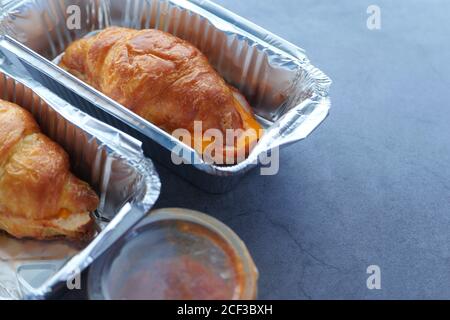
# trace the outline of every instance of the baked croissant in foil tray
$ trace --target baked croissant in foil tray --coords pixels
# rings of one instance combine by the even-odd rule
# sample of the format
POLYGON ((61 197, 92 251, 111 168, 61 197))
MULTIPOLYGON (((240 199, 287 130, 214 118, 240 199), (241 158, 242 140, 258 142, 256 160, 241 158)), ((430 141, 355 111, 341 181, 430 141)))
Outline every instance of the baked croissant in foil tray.
POLYGON ((65 151, 57 144, 41 133, 38 125, 31 114, 24 109, 15 104, 0 100, 0 229, 18 238, 32 238, 42 240, 62 237, 77 240, 84 240, 90 237, 93 231, 93 220, 89 214, 97 208, 99 200, 96 194, 87 183, 81 181, 69 172, 69 158, 65 151))
POLYGON ((214 141, 214 151, 223 154, 228 164, 244 153, 244 159, 260 137, 262 130, 244 96, 225 82, 209 63, 206 57, 198 49, 188 42, 167 33, 154 29, 138 30, 115 27, 110 27, 93 36, 76 41, 68 47, 60 63, 61 67, 149 121, 171 134, 178 129, 186 129, 190 134, 190 141, 185 141, 202 155, 214 141), (223 135, 222 144, 213 138, 205 137, 209 129, 219 130, 223 135), (201 121, 202 126, 201 130, 194 131, 195 121, 201 121), (226 139, 227 130, 236 136, 232 139, 226 139), (194 143, 195 138, 203 138, 202 143, 194 143))

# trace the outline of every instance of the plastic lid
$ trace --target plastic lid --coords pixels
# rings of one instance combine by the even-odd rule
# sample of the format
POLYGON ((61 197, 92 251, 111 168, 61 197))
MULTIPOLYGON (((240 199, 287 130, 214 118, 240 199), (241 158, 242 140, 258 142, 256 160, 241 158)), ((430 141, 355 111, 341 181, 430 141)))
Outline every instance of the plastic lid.
POLYGON ((207 300, 252 299, 256 299, 258 272, 244 244, 233 231, 217 220, 201 213, 183 209, 162 209, 153 212, 133 229, 103 257, 94 263, 89 274, 89 294, 92 299, 143 299, 207 300))

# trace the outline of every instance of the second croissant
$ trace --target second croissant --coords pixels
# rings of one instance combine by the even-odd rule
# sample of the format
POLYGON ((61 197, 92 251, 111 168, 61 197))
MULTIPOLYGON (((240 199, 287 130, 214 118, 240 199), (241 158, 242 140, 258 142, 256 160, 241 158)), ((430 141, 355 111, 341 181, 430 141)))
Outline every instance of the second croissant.
POLYGON ((0 100, 0 229, 17 238, 30 238, 44 240, 63 237, 78 241, 89 239, 93 233, 94 221, 89 214, 97 208, 99 201, 98 197, 90 186, 73 175, 70 171, 69 155, 60 146, 41 133, 38 125, 31 114, 19 106, 7 101, 0 100))

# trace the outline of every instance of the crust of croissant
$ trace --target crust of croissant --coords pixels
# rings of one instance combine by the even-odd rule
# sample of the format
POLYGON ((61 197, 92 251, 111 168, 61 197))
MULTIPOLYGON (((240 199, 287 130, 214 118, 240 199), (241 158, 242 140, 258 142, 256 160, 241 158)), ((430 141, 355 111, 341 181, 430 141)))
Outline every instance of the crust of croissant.
POLYGON ((75 177, 69 170, 69 158, 65 151, 57 144, 41 133, 38 125, 30 113, 17 105, 0 99, 0 228, 14 236, 41 239, 53 238, 57 236, 75 239, 85 238, 93 224, 93 220, 88 213, 93 211, 97 208, 99 200, 95 193, 88 184, 75 177))
MULTIPOLYGON (((218 129, 225 135, 227 130, 254 130, 257 136, 243 145, 224 145, 224 149, 251 148, 260 137, 261 127, 256 121, 251 111, 240 103, 236 96, 237 91, 226 83, 222 77, 216 72, 202 53, 190 43, 167 33, 157 30, 139 30, 114 27, 106 29, 93 37, 76 41, 68 47, 61 61, 60 66, 144 118, 170 133, 182 128, 194 133, 194 121, 202 121, 202 134, 210 129, 218 129)), ((202 154, 205 148, 202 146, 198 151, 202 154)))
POLYGON ((95 232, 94 225, 94 221, 91 217, 89 212, 78 214, 73 214, 67 217, 63 217, 43 220, 33 220, 0 214, 0 229, 19 239, 51 240, 65 238, 73 241, 82 242, 91 239, 95 232))

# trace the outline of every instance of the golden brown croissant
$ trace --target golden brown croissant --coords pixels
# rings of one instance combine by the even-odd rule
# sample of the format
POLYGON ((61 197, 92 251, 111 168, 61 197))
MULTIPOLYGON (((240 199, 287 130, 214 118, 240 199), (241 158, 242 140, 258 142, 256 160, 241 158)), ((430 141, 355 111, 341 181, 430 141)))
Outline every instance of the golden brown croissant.
POLYGON ((99 201, 95 192, 85 183, 81 181, 69 172, 69 158, 65 151, 57 144, 41 133, 38 125, 30 113, 15 104, 0 100, 0 229, 18 238, 48 239, 58 237, 65 237, 77 240, 82 240, 89 236, 92 230, 93 221, 89 213, 96 209, 99 201))
MULTIPOLYGON (((238 150, 246 155, 260 137, 261 127, 255 119, 245 98, 225 82, 223 78, 216 72, 202 53, 190 43, 164 32, 156 30, 138 30, 114 27, 109 28, 90 38, 78 40, 68 47, 61 61, 60 66, 139 115, 172 134, 177 129, 187 129, 191 134, 191 139, 194 139, 194 121, 202 121, 201 137, 208 129, 218 129, 223 135, 223 152, 235 155, 238 150), (225 142, 226 131, 230 129, 240 133, 231 141, 225 142)), ((202 154, 213 139, 204 141, 201 145, 189 143, 202 154)))

